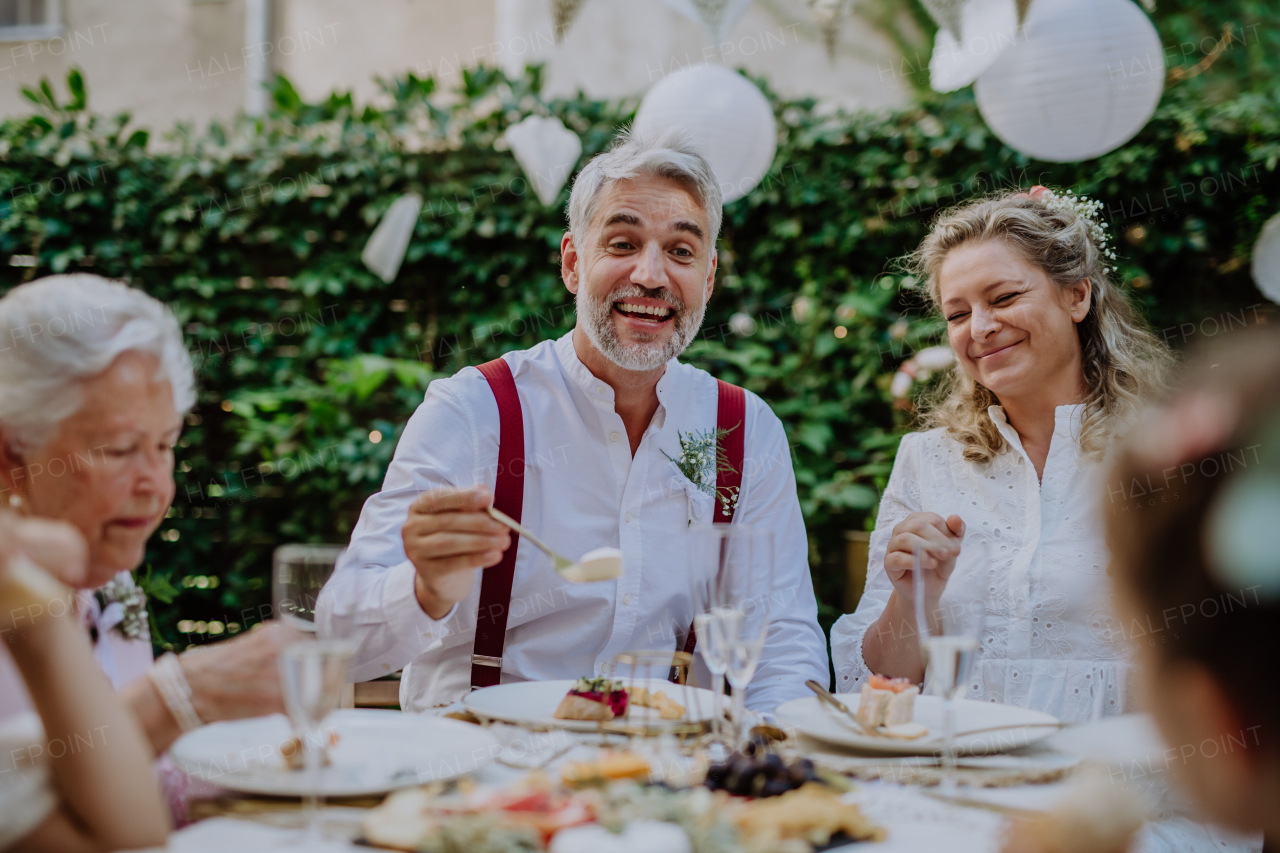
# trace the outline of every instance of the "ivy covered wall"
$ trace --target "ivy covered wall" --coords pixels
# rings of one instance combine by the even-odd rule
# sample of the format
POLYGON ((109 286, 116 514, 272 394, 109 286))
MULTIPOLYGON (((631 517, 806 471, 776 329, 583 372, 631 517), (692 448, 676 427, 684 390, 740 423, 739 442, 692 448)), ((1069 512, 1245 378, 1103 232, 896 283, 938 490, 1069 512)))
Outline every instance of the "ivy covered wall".
MULTIPOLYGON (((171 304, 182 322, 199 374, 200 396, 178 450, 177 496, 169 518, 149 548, 146 578, 153 595, 173 600, 155 607, 160 641, 181 647, 243 629, 268 613, 270 550, 287 541, 344 541, 365 498, 378 487, 401 430, 431 379, 564 332, 573 324, 572 300, 557 275, 567 189, 553 208, 542 208, 500 138, 504 128, 532 112, 555 114, 584 139, 584 159, 603 148, 637 103, 542 99, 536 69, 516 81, 480 68, 452 93, 411 75, 385 83, 386 108, 358 107, 341 94, 309 105, 281 78, 268 117, 156 135, 89 111, 84 81, 73 72, 63 95, 46 83, 32 93, 33 115, 0 124, 0 287, 50 273, 83 270, 126 279, 171 304), (362 267, 359 251, 392 199, 412 189, 427 200, 400 274, 389 286, 362 267)), ((719 279, 702 335, 685 358, 767 399, 789 430, 824 625, 842 612, 845 531, 867 529, 911 408, 888 394, 889 376, 914 350, 940 341, 941 324, 920 311, 919 292, 892 261, 915 246, 938 208, 1001 188, 1047 184, 1100 198, 1116 238, 1121 276, 1162 335, 1179 347, 1268 318, 1271 309, 1249 280, 1249 250, 1265 219, 1280 209, 1280 117, 1275 96, 1245 91, 1207 106, 1191 86, 1174 86, 1151 123, 1126 147, 1086 164, 1031 163, 991 136, 966 92, 891 115, 849 115, 773 98, 780 134, 777 158, 761 187, 726 208, 719 279)))

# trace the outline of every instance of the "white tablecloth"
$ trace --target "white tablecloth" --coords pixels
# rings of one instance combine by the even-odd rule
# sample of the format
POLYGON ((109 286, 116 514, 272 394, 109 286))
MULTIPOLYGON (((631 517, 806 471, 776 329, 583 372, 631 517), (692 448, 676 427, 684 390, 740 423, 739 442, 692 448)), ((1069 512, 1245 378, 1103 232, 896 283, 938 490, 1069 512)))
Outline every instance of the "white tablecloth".
MULTIPOLYGON (((944 850, 948 853, 996 853, 1007 819, 997 812, 941 802, 918 789, 885 782, 860 783, 850 797, 874 821, 888 829, 888 839, 876 844, 861 843, 847 848, 865 853, 900 853, 944 850)), ((1169 799, 1167 780, 1173 774, 1163 761, 1167 754, 1148 717, 1133 715, 1067 729, 1045 742, 1047 748, 1105 764, 1115 781, 1134 784, 1158 804, 1169 799)), ((165 853, 258 853, 300 849, 288 844, 297 832, 240 819, 216 818, 199 822, 173 834, 165 853)), ((1162 837, 1158 824, 1148 825, 1140 840, 1142 850, 1212 851, 1261 849, 1260 839, 1249 841, 1210 828, 1187 832, 1185 820, 1171 819, 1162 837)), ((994 789, 962 789, 964 796, 1014 808, 1037 810, 1050 809, 1066 795, 1069 782, 994 789)), ((504 786, 523 776, 524 772, 493 763, 476 774, 477 783, 504 786)), ((321 853, 370 850, 341 840, 306 848, 321 853)), ((333 818, 354 827, 361 812, 352 809, 325 810, 333 818)), ((578 746, 558 760, 563 761, 585 758, 586 747, 578 746)))

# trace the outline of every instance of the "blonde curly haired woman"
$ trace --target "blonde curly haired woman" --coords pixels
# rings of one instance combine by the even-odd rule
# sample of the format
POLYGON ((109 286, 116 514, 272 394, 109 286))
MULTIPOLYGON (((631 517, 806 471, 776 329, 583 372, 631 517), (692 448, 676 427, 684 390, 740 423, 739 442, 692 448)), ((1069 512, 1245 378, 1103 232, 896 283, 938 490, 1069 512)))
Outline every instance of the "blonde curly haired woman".
POLYGON ((856 611, 839 619, 831 634, 837 691, 856 692, 871 673, 922 681, 925 671, 914 631, 912 553, 922 548, 922 566, 949 581, 952 572, 987 571, 994 609, 984 629, 967 696, 1042 710, 1070 723, 1130 710, 1131 664, 1114 623, 1106 572, 1108 558, 1099 506, 1101 458, 1143 402, 1161 391, 1172 354, 1148 331, 1112 279, 1105 230, 1096 218, 1097 204, 1037 187, 1031 191, 978 200, 943 213, 909 262, 943 317, 958 364, 922 417, 927 429, 903 437, 872 536, 867 589, 856 611), (990 542, 990 564, 984 568, 958 557, 962 543, 980 537, 990 542))

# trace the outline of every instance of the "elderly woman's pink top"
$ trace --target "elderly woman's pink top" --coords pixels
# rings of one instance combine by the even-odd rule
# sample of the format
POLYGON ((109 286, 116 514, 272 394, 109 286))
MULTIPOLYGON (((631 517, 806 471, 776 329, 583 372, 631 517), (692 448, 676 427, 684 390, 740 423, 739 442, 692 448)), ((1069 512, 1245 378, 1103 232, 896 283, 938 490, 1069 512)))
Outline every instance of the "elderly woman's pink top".
MULTIPOLYGON (((118 630, 113 630, 110 619, 104 620, 101 608, 92 590, 81 590, 76 593, 77 609, 88 631, 93 634, 96 627, 97 641, 94 646, 94 654, 99 666, 108 677, 117 692, 128 684, 145 675, 153 662, 152 646, 149 634, 135 640, 126 639, 118 630)), ((33 709, 30 697, 23 681, 8 651, 9 638, 5 638, 5 648, 0 653, 0 721, 33 709)), ((21 632, 21 622, 14 632, 21 632)))

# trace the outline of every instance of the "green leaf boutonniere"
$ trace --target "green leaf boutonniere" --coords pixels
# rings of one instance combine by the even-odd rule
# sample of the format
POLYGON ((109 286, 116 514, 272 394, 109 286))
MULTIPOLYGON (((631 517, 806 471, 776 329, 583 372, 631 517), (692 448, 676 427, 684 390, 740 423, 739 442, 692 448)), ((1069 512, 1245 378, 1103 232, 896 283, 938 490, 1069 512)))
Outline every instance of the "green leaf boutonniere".
POLYGON ((735 469, 731 466, 724 448, 724 439, 732 430, 720 429, 677 433, 681 451, 678 457, 672 457, 663 450, 663 455, 671 461, 683 475, 701 491, 719 501, 726 516, 731 517, 738 504, 739 491, 737 487, 721 489, 716 486, 717 475, 722 472, 736 473, 735 469))

